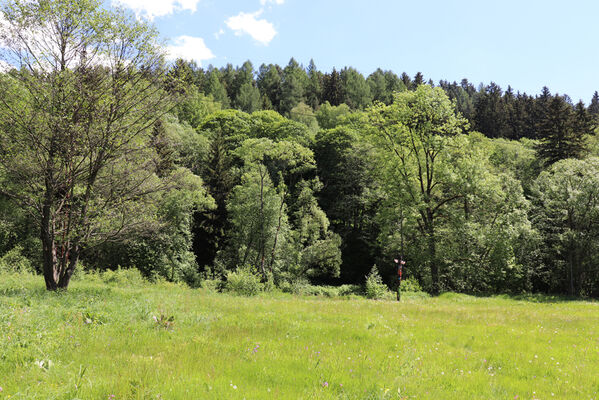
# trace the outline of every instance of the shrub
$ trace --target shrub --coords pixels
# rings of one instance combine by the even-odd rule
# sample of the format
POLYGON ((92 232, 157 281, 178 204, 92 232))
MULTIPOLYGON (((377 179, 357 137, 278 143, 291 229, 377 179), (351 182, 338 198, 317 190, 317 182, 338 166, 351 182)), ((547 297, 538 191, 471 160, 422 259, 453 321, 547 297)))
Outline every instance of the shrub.
POLYGON ((409 278, 409 279, 402 280, 401 285, 401 289, 402 293, 411 292, 423 292, 422 288, 417 280, 413 278, 409 278))
POLYGON ((359 285, 355 285, 345 284, 346 285, 341 285, 338 289, 338 296, 363 296, 364 294, 363 288, 359 285))
POLYGON ((122 285, 135 286, 142 286, 145 281, 139 270, 135 268, 125 269, 120 269, 115 270, 107 270, 102 273, 102 279, 105 283, 109 284, 113 284, 118 286, 122 285))
POLYGON ((185 264, 180 267, 179 271, 179 276, 180 280, 186 283, 189 287, 193 288, 197 288, 201 286, 201 276, 195 264, 185 264))
POLYGON ((370 273, 366 278, 365 287, 365 294, 367 298, 372 299, 381 299, 387 297, 389 292, 387 286, 383 282, 380 276, 376 265, 374 265, 370 273))
POLYGON ((263 285, 260 281, 260 278, 248 268, 240 268, 233 272, 227 272, 227 281, 225 287, 227 291, 236 294, 246 296, 254 296, 263 290, 263 285))
POLYGON ((31 261, 22 254, 23 250, 22 246, 17 246, 12 249, 3 255, 0 259, 0 271, 15 272, 34 272, 31 261))
POLYGON ((218 292, 223 282, 219 279, 203 279, 200 284, 201 288, 211 292, 218 292))

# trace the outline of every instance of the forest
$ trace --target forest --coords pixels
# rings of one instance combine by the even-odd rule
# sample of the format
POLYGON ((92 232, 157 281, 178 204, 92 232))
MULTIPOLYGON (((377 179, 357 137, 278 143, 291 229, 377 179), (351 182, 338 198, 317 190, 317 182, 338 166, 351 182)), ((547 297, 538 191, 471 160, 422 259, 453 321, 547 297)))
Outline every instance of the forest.
POLYGON ((378 274, 392 290, 398 285, 395 258, 405 260, 404 277, 433 295, 449 291, 473 294, 551 293, 579 297, 599 297, 599 144, 596 133, 599 116, 599 95, 596 91, 589 105, 543 88, 540 94, 528 94, 490 84, 428 80, 419 72, 413 77, 379 69, 367 76, 350 67, 323 73, 311 59, 306 67, 292 59, 285 65, 203 67, 183 59, 168 64, 153 27, 122 10, 102 10, 97 1, 32 2, 12 0, 3 5, 4 22, 0 28, 1 53, 4 69, 0 76, 0 269, 31 271, 40 275, 48 290, 67 289, 72 276, 86 272, 136 268, 149 280, 163 279, 199 287, 204 280, 226 281, 237 270, 280 288, 298 284, 325 285, 362 284, 369 274, 378 274))

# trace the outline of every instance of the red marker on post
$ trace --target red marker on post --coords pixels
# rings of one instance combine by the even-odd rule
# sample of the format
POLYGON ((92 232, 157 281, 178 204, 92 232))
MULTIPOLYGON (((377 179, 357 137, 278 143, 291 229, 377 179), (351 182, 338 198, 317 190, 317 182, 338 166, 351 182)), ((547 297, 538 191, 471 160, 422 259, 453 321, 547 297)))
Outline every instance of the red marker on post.
POLYGON ((400 301, 401 297, 401 286, 402 274, 403 266, 405 265, 405 261, 404 260, 400 258, 401 259, 394 259, 394 261, 398 266, 398 283, 397 300, 400 301))

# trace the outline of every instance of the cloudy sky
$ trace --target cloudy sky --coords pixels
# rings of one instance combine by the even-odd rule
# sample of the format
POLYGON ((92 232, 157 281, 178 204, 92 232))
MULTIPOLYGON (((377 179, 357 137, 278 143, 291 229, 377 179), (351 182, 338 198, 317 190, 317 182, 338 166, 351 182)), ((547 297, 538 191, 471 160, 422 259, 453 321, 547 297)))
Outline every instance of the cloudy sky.
POLYGON ((171 55, 195 60, 204 67, 210 64, 218 67, 230 63, 237 66, 249 59, 256 68, 262 63, 277 63, 285 66, 292 56, 305 65, 313 58, 320 70, 329 71, 334 67, 353 66, 367 76, 378 67, 412 75, 419 71, 428 79, 460 80, 465 77, 474 83, 495 81, 504 88, 509 84, 517 90, 537 94, 545 84, 554 92, 569 94, 575 100, 582 99, 588 103, 594 91, 599 89, 599 24, 595 23, 599 12, 599 2, 592 0, 502 0, 423 0, 415 1, 391 0, 107 0, 134 10, 140 17, 150 19, 168 41, 171 55))

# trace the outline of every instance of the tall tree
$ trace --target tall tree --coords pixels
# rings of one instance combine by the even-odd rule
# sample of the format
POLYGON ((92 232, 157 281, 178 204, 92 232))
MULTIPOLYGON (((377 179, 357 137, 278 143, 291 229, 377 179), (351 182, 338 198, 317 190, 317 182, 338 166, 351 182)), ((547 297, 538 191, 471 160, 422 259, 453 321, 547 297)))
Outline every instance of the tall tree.
POLYGON ((201 210, 194 215, 194 251, 199 265, 209 265, 213 263, 218 249, 223 246, 228 217, 227 210, 227 203, 232 190, 238 182, 239 177, 235 170, 239 168, 239 164, 232 152, 248 137, 251 125, 249 115, 236 110, 225 110, 209 115, 197 129, 198 133, 208 138, 210 142, 206 163, 203 167, 202 176, 205 180, 208 191, 216 203, 216 208, 207 211, 201 210))
POLYGON ((304 69, 292 58, 283 71, 283 80, 281 93, 280 110, 282 114, 287 115, 291 110, 294 107, 305 100, 305 92, 308 81, 308 77, 304 69))
POLYGON ((406 197, 416 218, 421 234, 425 237, 427 245, 427 262, 431 275, 431 289, 433 293, 439 293, 441 286, 440 258, 437 249, 440 235, 437 224, 445 209, 450 203, 462 198, 464 194, 457 188, 452 185, 452 175, 449 171, 453 164, 448 156, 450 138, 461 133, 466 123, 464 119, 456 115, 453 105, 441 88, 432 88, 426 85, 421 85, 413 92, 398 93, 392 106, 376 105, 368 113, 368 124, 376 145, 382 150, 381 155, 389 169, 390 186, 400 189, 394 193, 406 197))
POLYGON ((255 88, 253 64, 249 61, 247 61, 240 67, 236 71, 235 77, 232 83, 232 88, 231 90, 235 106, 240 109, 246 112, 253 112, 259 105, 260 95, 259 91, 252 91, 251 88, 255 88), (255 105, 251 104, 255 101, 255 105))
POLYGON ((540 260, 547 272, 543 284, 539 289, 550 291, 558 291, 572 295, 597 295, 599 248, 597 244, 599 236, 599 161, 596 157, 583 160, 568 159, 556 162, 547 170, 542 172, 536 180, 533 195, 533 201, 535 205, 534 221, 536 226, 542 234, 545 242, 543 256, 540 260))
POLYGON ((484 86, 478 95, 475 107, 475 128, 489 137, 495 138, 500 137, 505 137, 506 118, 505 105, 502 99, 503 92, 501 88, 492 81, 488 86, 484 86))
POLYGON ((257 80, 257 85, 264 99, 267 100, 271 108, 277 111, 280 111, 280 104, 282 92, 282 72, 279 67, 279 66, 271 64, 267 65, 262 64, 259 69, 257 80))
POLYGON ((422 73, 421 72, 417 72, 412 83, 412 89, 416 89, 419 86, 423 84, 424 84, 424 77, 422 73))
POLYGON ((238 108, 247 113, 251 113, 260 109, 261 107, 261 98, 259 90, 254 86, 252 82, 247 82, 242 85, 236 99, 236 104, 238 108))
POLYGON ((322 103, 329 102, 330 105, 337 106, 344 102, 343 101, 344 90, 342 84, 341 77, 334 67, 330 74, 325 74, 323 78, 323 82, 322 103))
POLYGON ((595 120, 599 119, 599 92, 595 91, 592 98, 591 102, 588 108, 588 111, 592 118, 595 120))
POLYGON ((539 157, 544 160, 547 164, 551 164, 562 159, 571 158, 579 158, 584 152, 586 148, 585 139, 585 135, 592 133, 591 125, 583 105, 578 108, 578 115, 567 101, 562 96, 556 95, 540 104, 540 113, 536 128, 540 142, 537 149, 539 157))
POLYGON ((367 83, 362 74, 353 68, 344 68, 340 74, 341 81, 344 89, 343 92, 344 95, 343 102, 353 109, 363 109, 372 103, 372 97, 370 91, 370 87, 367 83))
POLYGON ((68 1, 12 0, 4 3, 1 10, 5 21, 0 31, 3 41, 2 58, 15 68, 10 74, 2 76, 0 84, 0 159, 1 191, 27 210, 39 223, 43 257, 43 271, 47 289, 54 290, 67 287, 83 250, 139 229, 152 229, 156 208, 155 197, 174 185, 174 175, 163 171, 164 179, 156 174, 157 156, 152 129, 157 119, 173 107, 173 97, 165 91, 163 55, 156 43, 156 32, 150 26, 121 10, 104 10, 99 0, 68 1))
POLYGON ((390 104, 392 97, 392 93, 388 93, 384 72, 379 68, 370 75, 368 76, 367 80, 373 100, 387 104, 390 104))
POLYGON ((207 74, 209 74, 206 91, 206 93, 212 96, 214 100, 220 103, 224 109, 230 107, 230 101, 226 91, 225 87, 221 81, 220 73, 217 69, 213 69, 207 74))
POLYGON ((323 74, 317 69, 315 64, 313 60, 311 60, 307 70, 308 76, 308 83, 306 89, 306 104, 315 109, 319 106, 322 96, 322 86, 323 74))

